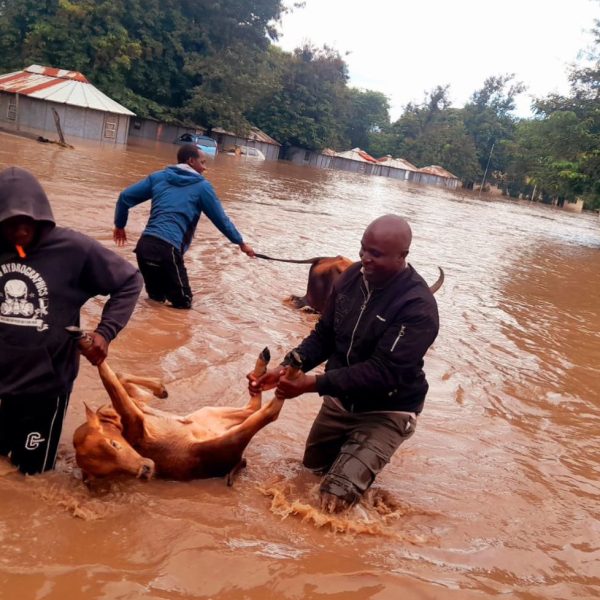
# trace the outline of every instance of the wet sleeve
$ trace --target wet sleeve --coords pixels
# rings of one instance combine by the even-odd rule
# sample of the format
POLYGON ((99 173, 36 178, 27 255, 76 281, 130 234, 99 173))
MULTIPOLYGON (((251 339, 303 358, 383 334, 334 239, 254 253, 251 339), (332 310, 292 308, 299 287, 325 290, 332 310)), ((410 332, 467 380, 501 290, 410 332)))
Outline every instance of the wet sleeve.
POLYGON ((406 381, 422 366, 423 357, 437 336, 439 325, 437 310, 432 307, 418 303, 397 317, 381 338, 373 353, 372 357, 362 362, 343 368, 328 371, 317 378, 317 389, 320 395, 341 396, 350 393, 357 393, 370 391, 377 392, 386 391, 406 381))
POLYGON ((141 290, 143 281, 139 271, 135 267, 115 253, 94 240, 90 240, 91 244, 88 250, 82 276, 82 286, 90 298, 97 295, 110 296, 104 306, 99 324, 96 329, 107 341, 111 342, 127 323, 132 313, 141 290))
POLYGON ((200 201, 201 205, 200 208, 220 232, 224 235, 233 243, 239 245, 243 243, 243 238, 233 223, 225 212, 220 201, 217 196, 212 185, 207 181, 202 182, 200 201))
POLYGON ((152 187, 151 176, 148 177, 127 188, 121 192, 117 201, 115 209, 114 224, 116 228, 124 228, 127 223, 129 209, 145 201, 149 200, 152 196, 152 187))

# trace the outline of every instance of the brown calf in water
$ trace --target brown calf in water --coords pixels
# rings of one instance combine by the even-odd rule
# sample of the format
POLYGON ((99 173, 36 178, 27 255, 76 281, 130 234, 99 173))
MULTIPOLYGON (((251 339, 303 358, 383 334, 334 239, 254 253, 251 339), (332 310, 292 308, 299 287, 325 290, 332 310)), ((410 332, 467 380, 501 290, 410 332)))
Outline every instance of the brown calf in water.
MULTIPOLYGON (((333 288, 335 281, 353 262, 349 259, 339 255, 334 257, 317 257, 309 259, 287 259, 273 258, 265 255, 257 254, 256 257, 281 262, 311 265, 308 276, 307 289, 304 296, 290 296, 289 301, 295 308, 303 308, 322 313, 333 288)), ((437 281, 429 288, 434 293, 440 288, 444 280, 444 271, 438 266, 440 274, 437 281)))
MULTIPOLYGON (((229 484, 233 473, 245 464, 243 453, 254 435, 261 429, 276 419, 283 405, 283 400, 273 399, 262 407, 260 394, 252 396, 244 408, 220 407, 204 407, 184 417, 149 407, 146 402, 152 395, 143 388, 150 390, 155 396, 164 398, 168 395, 165 388, 158 379, 115 374, 105 360, 98 368, 101 379, 111 399, 114 415, 104 407, 95 413, 87 408, 87 422, 78 428, 74 436, 77 463, 87 479, 126 473, 146 479, 155 474, 159 477, 183 480, 230 475, 229 484), (140 457, 136 461, 131 452, 140 457), (111 426, 107 428, 107 417, 111 426)), ((259 377, 265 371, 269 358, 268 349, 264 349, 256 363, 254 374, 259 377)), ((299 370, 289 367, 291 376, 299 370)))

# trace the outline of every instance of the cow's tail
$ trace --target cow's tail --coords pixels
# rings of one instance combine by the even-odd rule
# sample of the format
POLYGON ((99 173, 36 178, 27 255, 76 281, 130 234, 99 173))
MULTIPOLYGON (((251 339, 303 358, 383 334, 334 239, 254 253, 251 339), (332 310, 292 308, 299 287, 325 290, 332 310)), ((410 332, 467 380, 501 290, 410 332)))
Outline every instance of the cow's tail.
POLYGON ((276 258, 268 256, 263 254, 255 253, 255 257, 267 260, 290 263, 299 264, 313 264, 327 257, 315 257, 308 259, 290 259, 276 258))

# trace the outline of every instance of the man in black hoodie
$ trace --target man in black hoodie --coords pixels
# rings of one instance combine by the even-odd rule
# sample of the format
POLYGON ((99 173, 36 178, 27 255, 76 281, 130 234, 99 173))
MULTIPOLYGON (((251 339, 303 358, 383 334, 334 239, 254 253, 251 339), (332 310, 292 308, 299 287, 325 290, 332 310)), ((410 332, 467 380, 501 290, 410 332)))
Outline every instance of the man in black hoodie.
MULTIPOLYGON (((288 399, 309 392, 317 392, 324 400, 307 439, 303 462, 309 469, 325 475, 320 487, 322 509, 336 513, 355 504, 369 487, 399 446, 415 432, 418 414, 422 411, 428 386, 423 369, 423 356, 438 334, 439 320, 436 302, 427 284, 406 260, 412 237, 411 229, 405 220, 395 215, 387 215, 374 220, 365 231, 361 242, 360 261, 349 267, 339 278, 315 328, 294 351, 301 360, 303 373, 298 378, 288 379, 281 367, 271 369, 258 381, 249 374, 251 392, 277 387, 276 396, 288 399), (326 360, 325 374, 320 375, 305 374, 326 360)), ((281 365, 290 363, 290 352, 281 365)))
POLYGON ((106 358, 109 344, 129 320, 142 286, 142 278, 135 267, 94 240, 80 233, 56 226, 48 199, 41 185, 30 172, 11 166, 0 173, 0 455, 8 456, 21 472, 31 474, 53 469, 59 440, 71 390, 79 368, 78 342, 70 337, 64 327, 80 324, 80 308, 91 298, 98 295, 111 296, 104 306, 100 322, 93 333, 91 347, 82 352, 92 364, 98 365, 106 358))

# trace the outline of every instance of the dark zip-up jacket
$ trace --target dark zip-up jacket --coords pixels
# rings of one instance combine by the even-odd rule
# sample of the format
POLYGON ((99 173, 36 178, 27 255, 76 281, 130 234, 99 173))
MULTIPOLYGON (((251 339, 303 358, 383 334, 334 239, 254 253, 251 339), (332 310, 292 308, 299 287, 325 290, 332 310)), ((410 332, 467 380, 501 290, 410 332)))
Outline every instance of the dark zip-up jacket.
POLYGON ((303 371, 308 371, 327 359, 325 374, 317 376, 317 390, 320 395, 330 395, 338 398, 347 410, 357 412, 383 410, 421 412, 428 388, 423 368, 423 357, 437 336, 439 328, 437 304, 427 284, 410 264, 383 287, 374 289, 363 279, 360 262, 347 269, 336 282, 323 314, 313 331, 296 349, 303 361, 303 371))
POLYGON ((39 395, 69 391, 78 372, 79 354, 77 343, 65 330, 66 325, 80 325, 80 308, 91 298, 98 295, 110 296, 103 309, 96 331, 110 342, 126 324, 133 310, 142 285, 142 278, 135 267, 96 241, 78 232, 56 226, 48 200, 42 188, 32 175, 20 168, 5 170, 0 178, 0 222, 12 216, 26 215, 38 222, 38 236, 23 258, 0 235, 0 397, 7 395, 39 395))

